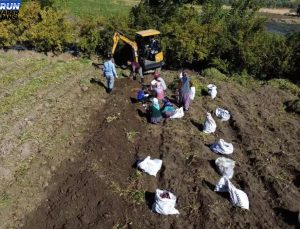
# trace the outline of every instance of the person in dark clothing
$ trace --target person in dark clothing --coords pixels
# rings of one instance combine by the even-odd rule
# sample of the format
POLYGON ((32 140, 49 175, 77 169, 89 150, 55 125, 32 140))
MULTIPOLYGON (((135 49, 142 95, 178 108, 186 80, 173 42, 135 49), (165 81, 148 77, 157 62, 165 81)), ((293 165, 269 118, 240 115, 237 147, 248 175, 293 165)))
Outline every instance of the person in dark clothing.
POLYGON ((132 76, 135 81, 137 75, 141 76, 140 77, 141 83, 144 83, 144 78, 142 68, 138 62, 132 61, 128 61, 128 65, 132 66, 131 67, 131 71, 130 76, 131 78, 132 76))
POLYGON ((187 111, 189 110, 190 100, 191 87, 191 83, 190 79, 187 74, 186 71, 183 71, 182 76, 181 80, 180 78, 179 91, 179 100, 185 111, 187 111))

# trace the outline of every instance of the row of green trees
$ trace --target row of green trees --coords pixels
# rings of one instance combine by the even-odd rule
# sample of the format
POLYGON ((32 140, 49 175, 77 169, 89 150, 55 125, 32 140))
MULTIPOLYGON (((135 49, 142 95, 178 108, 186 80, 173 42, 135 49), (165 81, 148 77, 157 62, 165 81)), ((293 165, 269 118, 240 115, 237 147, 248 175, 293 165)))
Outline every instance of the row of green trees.
MULTIPOLYGON (((261 2, 261 6, 266 7, 276 8, 280 8, 284 7, 289 8, 296 9, 297 7, 300 3, 300 1, 286 0, 262 0, 261 2)), ((228 5, 230 5, 234 3, 236 1, 234 0, 221 0, 222 3, 228 5)))
POLYGON ((139 5, 133 8, 131 26, 140 29, 155 27, 162 31, 162 42, 167 58, 167 64, 178 66, 189 64, 202 67, 207 66, 213 66, 225 73, 246 72, 252 75, 262 78, 288 77, 296 82, 300 67, 299 54, 300 34, 296 34, 286 37, 271 33, 265 32, 265 19, 258 16, 257 12, 261 5, 261 1, 253 0, 238 0, 233 2, 230 9, 224 9, 220 1, 209 0, 205 1, 200 12, 198 7, 190 6, 186 6, 177 1, 169 0, 143 0, 139 5), (165 6, 162 12, 158 4, 165 6))
POLYGON ((260 6, 261 0, 235 0, 230 9, 224 9, 221 2, 216 0, 197 1, 177 0, 142 0, 137 6, 133 7, 128 18, 96 19, 91 18, 84 20, 72 17, 65 12, 53 6, 54 0, 46 0, 41 5, 39 1, 28 1, 21 8, 19 19, 13 22, 5 21, 0 21, 0 47, 6 48, 16 45, 22 45, 40 51, 62 52, 68 49, 78 49, 83 55, 104 54, 111 50, 113 32, 117 30, 122 31, 133 38, 134 32, 141 29, 156 28, 162 32, 161 42, 165 55, 167 66, 177 67, 190 66, 200 68, 215 67, 224 73, 235 73, 244 72, 258 77, 267 79, 279 77, 285 77, 298 82, 300 63, 300 34, 296 34, 286 37, 266 32, 264 24, 265 20, 256 13, 260 6), (198 2, 202 3, 200 8, 198 2))

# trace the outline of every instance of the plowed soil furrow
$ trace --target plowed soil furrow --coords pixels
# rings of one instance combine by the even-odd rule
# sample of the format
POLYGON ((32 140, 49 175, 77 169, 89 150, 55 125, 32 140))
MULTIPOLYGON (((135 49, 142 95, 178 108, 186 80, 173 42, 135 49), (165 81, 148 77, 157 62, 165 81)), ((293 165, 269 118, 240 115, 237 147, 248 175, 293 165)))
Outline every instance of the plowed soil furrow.
MULTIPOLYGON (((135 81, 124 78, 117 80, 114 92, 110 95, 104 94, 105 79, 101 77, 98 85, 87 82, 93 77, 99 77, 99 72, 79 60, 72 60, 77 64, 76 69, 72 69, 72 63, 50 59, 46 60, 55 66, 60 61, 62 69, 53 73, 54 79, 33 90, 32 96, 17 102, 10 119, 4 112, 2 116, 6 123, 7 130, 0 129, 5 134, 0 149, 10 153, 3 156, 0 167, 0 175, 8 182, 2 182, 0 189, 0 228, 112 228, 238 228, 242 229, 263 228, 295 228, 300 207, 299 178, 299 116, 285 112, 283 105, 285 101, 297 98, 290 93, 248 81, 245 88, 232 79, 204 78, 197 75, 197 80, 203 84, 213 83, 218 86, 218 97, 214 100, 206 96, 197 97, 183 119, 166 121, 156 126, 147 122, 142 104, 132 102, 140 85, 135 81), (232 179, 234 185, 247 193, 250 201, 250 210, 248 211, 232 206, 228 195, 214 192, 215 185, 221 177, 215 165, 215 161, 220 155, 211 152, 209 145, 221 138, 234 144, 235 150, 229 157, 236 161, 235 173, 232 179), (180 212, 179 216, 161 216, 151 211, 156 188, 171 190, 177 197, 176 207, 180 212), (218 127, 214 134, 207 135, 201 131, 206 112, 214 112, 217 107, 227 108, 232 116, 230 122, 222 122, 213 115, 218 127), (136 169, 136 161, 148 157, 163 159, 163 166, 156 177, 147 175, 136 169), (22 101, 27 101, 32 98, 26 107, 22 101), (64 76, 57 76, 60 71, 64 76)), ((164 70, 162 74, 169 85, 178 73, 164 70)), ((48 75, 48 68, 40 70, 48 75)), ((146 81, 151 82, 151 75, 146 81)), ((168 89, 168 96, 173 93, 168 89)))
MULTIPOLYGON (((252 140, 250 134, 255 131, 255 126, 247 124, 256 121, 243 113, 255 115, 255 111, 247 108, 246 103, 239 102, 239 98, 234 95, 230 99, 222 95, 214 102, 205 96, 201 102, 197 98, 190 111, 183 120, 170 120, 159 125, 149 125, 144 122, 144 118, 137 116, 137 109, 144 109, 139 105, 134 105, 129 102, 137 85, 127 80, 123 80, 118 86, 117 91, 109 99, 100 116, 105 118, 95 126, 96 130, 86 142, 84 159, 79 159, 77 170, 72 167, 64 168, 72 179, 66 179, 59 173, 56 178, 62 183, 57 187, 66 187, 67 191, 51 190, 49 197, 50 202, 44 203, 37 209, 38 217, 34 214, 30 216, 24 228, 38 228, 42 221, 47 221, 47 228, 72 228, 76 227, 85 228, 110 228, 117 225, 127 226, 132 225, 133 228, 225 228, 288 228, 288 224, 278 217, 277 205, 272 192, 272 188, 267 185, 255 171, 248 153, 250 145, 260 143, 252 140), (219 195, 213 191, 214 187, 220 176, 214 166, 214 161, 218 156, 209 150, 208 145, 220 138, 233 142, 236 149, 232 157, 237 163, 236 171, 232 182, 248 194, 250 201, 250 211, 245 211, 232 206, 227 195, 219 195), (156 188, 162 188, 170 190, 178 196, 177 206, 181 213, 180 217, 169 217, 165 218, 152 213, 149 208, 153 200, 153 194, 156 188), (218 106, 222 106, 229 104, 233 119, 230 123, 222 123, 217 120, 218 130, 214 135, 205 135, 201 133, 199 127, 206 111, 214 110, 218 106), (139 174, 132 166, 137 159, 148 156, 163 159, 163 167, 156 178, 139 174), (133 140, 128 138, 128 134, 135 132, 137 136, 133 140), (123 211, 114 208, 115 204, 122 206, 123 211), (71 211, 72 201, 77 208, 71 211), (142 201, 134 195, 143 195, 142 201), (58 214, 63 211, 70 214, 58 214), (87 175, 87 171, 95 173, 87 175), (55 193, 61 193, 58 198, 55 193)), ((256 120, 261 124, 267 120, 256 120)), ((237 89, 236 94, 242 93, 237 89)))

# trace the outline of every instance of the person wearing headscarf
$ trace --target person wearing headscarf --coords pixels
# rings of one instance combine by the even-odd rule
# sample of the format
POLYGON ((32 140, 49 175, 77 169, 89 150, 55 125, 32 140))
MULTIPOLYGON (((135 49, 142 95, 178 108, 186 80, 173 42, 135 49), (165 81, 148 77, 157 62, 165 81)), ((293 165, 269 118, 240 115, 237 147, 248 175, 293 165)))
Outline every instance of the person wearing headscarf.
POLYGON ((150 116, 150 122, 154 124, 155 124, 159 123, 162 119, 161 109, 160 107, 159 100, 157 98, 153 97, 150 101, 151 101, 150 108, 149 106, 150 116))
POLYGON ((159 73, 155 73, 154 76, 154 80, 151 81, 151 89, 155 91, 157 95, 157 97, 159 100, 163 100, 165 96, 165 93, 166 85, 164 81, 160 76, 159 73))
POLYGON ((182 78, 180 79, 179 94, 179 100, 182 107, 183 105, 184 110, 187 111, 189 110, 190 102, 191 87, 191 83, 190 79, 187 74, 186 71, 183 71, 182 74, 182 78))
POLYGON ((164 91, 168 90, 167 89, 167 88, 166 84, 164 80, 161 76, 160 73, 156 72, 153 76, 154 76, 154 80, 152 81, 159 81, 161 84, 164 91))
POLYGON ((164 105, 161 112, 162 112, 163 117, 168 118, 169 118, 175 114, 175 109, 173 105, 168 99, 164 99, 163 101, 164 105))

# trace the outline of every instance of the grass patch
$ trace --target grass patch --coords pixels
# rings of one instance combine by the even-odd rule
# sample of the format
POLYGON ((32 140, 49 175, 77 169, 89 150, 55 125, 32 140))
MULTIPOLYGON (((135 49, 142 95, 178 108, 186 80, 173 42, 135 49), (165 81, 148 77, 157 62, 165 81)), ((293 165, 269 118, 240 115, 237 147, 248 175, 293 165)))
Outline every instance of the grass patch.
POLYGON ((295 113, 300 114, 300 99, 295 99, 297 100, 288 101, 284 104, 285 106, 286 111, 295 113))
POLYGON ((244 87, 249 87, 254 85, 258 85, 258 82, 260 82, 256 80, 251 76, 250 76, 246 73, 243 73, 239 74, 233 74, 230 78, 230 80, 234 83, 236 83, 244 87))
POLYGON ((121 197, 125 198, 126 201, 139 205, 139 204, 144 203, 145 199, 145 190, 139 188, 140 184, 140 179, 142 178, 142 174, 140 171, 136 170, 135 172, 128 177, 128 183, 126 187, 124 188, 116 182, 112 181, 110 185, 114 193, 118 194, 121 197))
POLYGON ((0 208, 6 207, 10 202, 11 199, 10 199, 9 195, 5 192, 4 192, 0 194, 0 208))
POLYGON ((196 96, 198 97, 208 95, 208 93, 207 86, 200 81, 199 79, 195 78, 193 79, 192 80, 193 85, 196 89, 196 96))
POLYGON ((7 87, 11 83, 18 79, 25 78, 26 78, 31 75, 35 72, 39 70, 48 64, 48 61, 44 59, 37 60, 33 60, 31 58, 27 64, 27 59, 26 61, 23 65, 22 63, 22 67, 17 66, 12 69, 9 73, 10 74, 5 74, 5 72, 1 74, 0 75, 0 85, 4 87, 7 87))
POLYGON ((281 89, 286 91, 290 92, 295 95, 300 95, 300 88, 295 84, 294 84, 288 80, 284 79, 272 79, 267 82, 267 84, 275 88, 281 89))
POLYGON ((113 229, 125 229, 132 228, 132 222, 127 223, 123 224, 118 223, 111 228, 113 229))
POLYGON ((29 163, 25 163, 23 164, 15 171, 14 176, 17 181, 21 181, 22 179, 27 173, 30 168, 29 163))
POLYGON ((106 122, 109 123, 115 120, 119 119, 119 118, 121 114, 119 113, 106 117, 106 122))
POLYGON ((211 79, 213 79, 221 81, 229 81, 229 79, 225 74, 221 73, 218 69, 214 68, 207 68, 209 69, 205 69, 202 74, 205 77, 211 79))
POLYGON ((139 132, 131 131, 130 132, 126 132, 126 136, 129 142, 134 143, 137 135, 139 134, 139 132))
POLYGON ((72 74, 70 73, 79 71, 81 65, 76 61, 70 61, 72 62, 58 64, 56 68, 51 70, 51 72, 48 72, 38 77, 33 79, 27 84, 23 87, 16 91, 11 95, 0 100, 0 115, 6 114, 18 105, 26 101, 31 97, 34 96, 37 91, 42 90, 46 88, 51 84, 55 83, 59 83, 66 77, 66 73, 72 74))
POLYGON ((82 18, 91 17, 95 18, 100 17, 104 18, 116 16, 126 16, 134 5, 138 4, 140 2, 137 0, 90 0, 86 1, 78 0, 65 0, 67 1, 62 1, 59 3, 59 7, 62 7, 70 11, 70 13, 74 15, 82 18))

